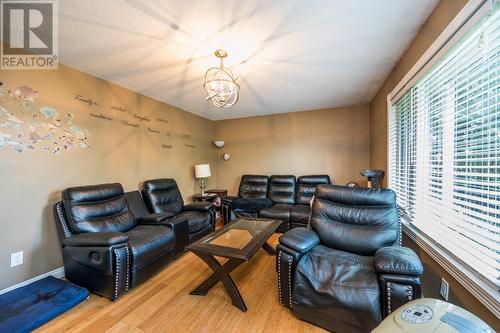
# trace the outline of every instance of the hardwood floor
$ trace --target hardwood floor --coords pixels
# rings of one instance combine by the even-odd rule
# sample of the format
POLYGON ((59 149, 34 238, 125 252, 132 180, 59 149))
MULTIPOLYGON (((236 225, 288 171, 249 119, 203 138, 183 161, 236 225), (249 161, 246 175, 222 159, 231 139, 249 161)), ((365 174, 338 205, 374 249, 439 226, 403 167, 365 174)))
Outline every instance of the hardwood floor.
MULTIPOLYGON (((207 265, 192 253, 185 254, 143 284, 129 292, 114 302, 92 294, 88 300, 38 329, 37 332, 204 332, 327 332, 319 328, 297 319, 290 310, 279 305, 277 294, 277 278, 275 270, 275 257, 267 254, 264 250, 260 250, 251 260, 234 271, 232 275, 249 309, 245 314, 232 305, 230 299, 220 282, 205 296, 192 296, 188 293, 212 273, 207 265)), ((273 234, 268 243, 276 245, 279 234, 273 234)))

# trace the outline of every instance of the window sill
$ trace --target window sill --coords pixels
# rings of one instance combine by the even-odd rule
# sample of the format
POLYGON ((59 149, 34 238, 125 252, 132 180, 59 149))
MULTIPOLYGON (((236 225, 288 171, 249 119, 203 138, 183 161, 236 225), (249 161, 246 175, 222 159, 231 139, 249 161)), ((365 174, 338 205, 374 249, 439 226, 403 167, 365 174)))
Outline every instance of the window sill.
POLYGON ((454 258, 444 250, 435 244, 435 242, 403 218, 402 224, 404 233, 418 245, 433 259, 441 266, 465 288, 475 297, 490 311, 497 317, 500 318, 500 308, 499 291, 484 281, 471 269, 454 258))

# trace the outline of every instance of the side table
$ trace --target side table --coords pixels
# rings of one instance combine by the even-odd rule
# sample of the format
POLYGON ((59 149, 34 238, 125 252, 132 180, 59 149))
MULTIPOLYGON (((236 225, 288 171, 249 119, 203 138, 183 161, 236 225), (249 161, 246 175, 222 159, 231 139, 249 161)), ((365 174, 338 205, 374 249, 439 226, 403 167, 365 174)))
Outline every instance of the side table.
POLYGON ((215 203, 216 199, 217 199, 217 195, 213 194, 208 194, 206 193, 205 195, 197 194, 193 195, 192 198, 193 202, 211 202, 215 203))
POLYGON ((217 209, 217 214, 218 218, 220 216, 222 211, 222 207, 221 200, 223 196, 227 196, 227 190, 225 189, 212 189, 204 191, 207 194, 214 194, 217 196, 216 197, 215 201, 213 201, 217 209))

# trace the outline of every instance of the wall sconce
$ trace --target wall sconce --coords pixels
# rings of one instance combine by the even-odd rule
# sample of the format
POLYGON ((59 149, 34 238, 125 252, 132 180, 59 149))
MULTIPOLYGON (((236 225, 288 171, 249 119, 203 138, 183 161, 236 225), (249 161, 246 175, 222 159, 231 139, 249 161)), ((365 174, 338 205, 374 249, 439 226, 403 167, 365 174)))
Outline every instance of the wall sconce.
POLYGON ((221 148, 224 147, 225 143, 225 141, 219 140, 215 140, 217 141, 213 141, 214 145, 218 148, 218 152, 219 158, 218 157, 219 167, 220 169, 220 162, 221 160, 228 161, 231 157, 232 156, 228 153, 224 153, 221 157, 221 148))
POLYGON ((228 153, 224 153, 221 158, 221 148, 224 147, 225 143, 225 141, 221 140, 217 140, 213 141, 213 143, 218 149, 218 174, 217 181, 219 184, 220 178, 220 172, 221 164, 221 160, 228 161, 231 157, 232 156, 228 153))

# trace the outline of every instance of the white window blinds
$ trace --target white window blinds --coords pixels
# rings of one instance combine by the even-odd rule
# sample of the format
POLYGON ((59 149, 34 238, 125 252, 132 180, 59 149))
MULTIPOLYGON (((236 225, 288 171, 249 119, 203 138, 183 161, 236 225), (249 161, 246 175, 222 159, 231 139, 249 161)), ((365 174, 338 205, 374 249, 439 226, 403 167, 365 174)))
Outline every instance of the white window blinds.
POLYGON ((452 255, 473 269, 498 289, 500 285, 500 11, 496 7, 454 47, 391 106, 389 116, 389 187, 397 192, 398 202, 409 221, 452 255))

